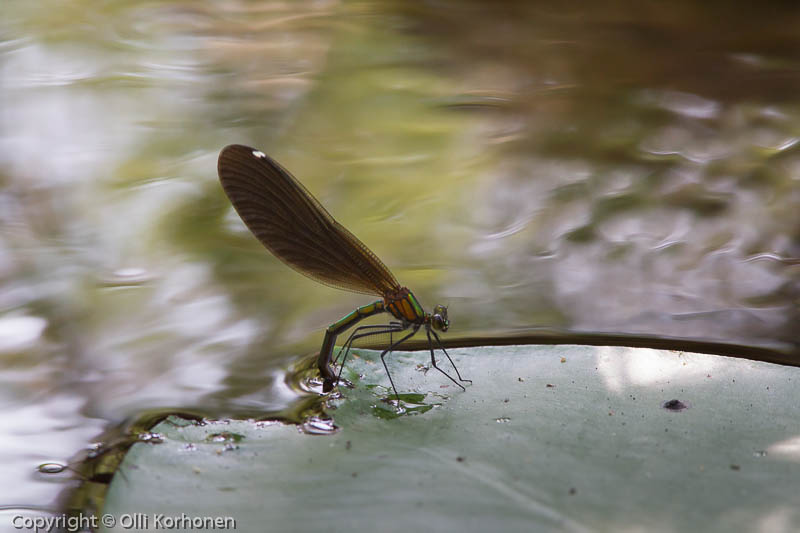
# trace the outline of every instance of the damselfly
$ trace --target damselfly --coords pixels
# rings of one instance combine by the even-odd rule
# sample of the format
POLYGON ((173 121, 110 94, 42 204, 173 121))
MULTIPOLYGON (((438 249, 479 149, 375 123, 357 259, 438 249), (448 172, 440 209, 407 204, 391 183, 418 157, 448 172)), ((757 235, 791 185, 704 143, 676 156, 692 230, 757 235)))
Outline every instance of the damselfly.
POLYGON ((339 381, 344 364, 355 341, 368 336, 386 334, 402 334, 399 339, 390 343, 380 356, 399 403, 400 398, 385 361, 385 356, 414 335, 423 327, 427 336, 432 366, 464 390, 460 382, 472 382, 461 377, 457 368, 442 344, 437 331, 447 331, 449 324, 447 308, 437 304, 431 313, 426 312, 410 290, 400 285, 384 263, 356 237, 333 218, 300 182, 278 163, 261 151, 241 145, 230 145, 221 151, 218 163, 218 172, 223 188, 234 207, 251 232, 278 258, 298 272, 326 285, 359 293, 376 295, 383 298, 356 309, 327 328, 317 362, 323 382, 323 392, 329 392, 339 381), (337 353, 334 363, 343 355, 338 375, 331 366, 334 344, 338 336, 364 319, 382 312, 389 312, 396 320, 384 325, 362 325, 355 328, 337 353), (434 347, 434 341, 454 367, 458 382, 437 365, 434 347))

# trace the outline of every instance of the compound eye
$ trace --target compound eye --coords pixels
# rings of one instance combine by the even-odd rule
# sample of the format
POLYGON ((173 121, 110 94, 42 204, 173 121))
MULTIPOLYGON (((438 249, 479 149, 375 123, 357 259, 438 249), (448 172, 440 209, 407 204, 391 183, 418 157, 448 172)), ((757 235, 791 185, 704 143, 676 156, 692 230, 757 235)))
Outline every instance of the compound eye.
POLYGON ((449 321, 448 319, 447 308, 438 304, 434 309, 432 316, 432 324, 435 329, 441 331, 446 331, 449 327, 449 321))

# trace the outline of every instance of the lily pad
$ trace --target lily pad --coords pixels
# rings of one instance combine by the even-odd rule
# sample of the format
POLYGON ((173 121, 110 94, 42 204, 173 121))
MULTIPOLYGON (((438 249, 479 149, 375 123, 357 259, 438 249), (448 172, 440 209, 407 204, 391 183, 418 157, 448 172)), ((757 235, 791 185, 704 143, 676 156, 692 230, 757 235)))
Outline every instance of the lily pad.
POLYGON ((103 512, 118 521, 103 531, 132 531, 120 522, 127 517, 145 517, 151 530, 157 518, 172 520, 172 531, 197 530, 197 520, 230 518, 238 531, 654 531, 794 531, 800 528, 800 369, 720 356, 636 348, 576 346, 507 346, 451 350, 462 376, 475 381, 464 393, 436 370, 427 371, 425 352, 395 353, 390 358, 392 377, 401 393, 413 393, 397 405, 376 351, 360 351, 343 372, 353 387, 339 386, 341 398, 329 400, 330 419, 311 421, 317 432, 282 423, 233 420, 186 424, 183 419, 169 418, 151 430, 163 436, 163 442, 133 444, 111 485, 103 512))

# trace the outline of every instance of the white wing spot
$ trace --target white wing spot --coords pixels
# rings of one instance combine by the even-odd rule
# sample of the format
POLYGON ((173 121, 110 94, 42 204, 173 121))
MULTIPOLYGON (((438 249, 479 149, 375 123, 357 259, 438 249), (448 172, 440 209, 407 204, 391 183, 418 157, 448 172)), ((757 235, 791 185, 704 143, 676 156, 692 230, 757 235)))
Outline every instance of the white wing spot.
POLYGON ((264 159, 266 158, 266 154, 265 154, 261 151, 256 150, 251 153, 254 155, 254 156, 260 159, 264 159))

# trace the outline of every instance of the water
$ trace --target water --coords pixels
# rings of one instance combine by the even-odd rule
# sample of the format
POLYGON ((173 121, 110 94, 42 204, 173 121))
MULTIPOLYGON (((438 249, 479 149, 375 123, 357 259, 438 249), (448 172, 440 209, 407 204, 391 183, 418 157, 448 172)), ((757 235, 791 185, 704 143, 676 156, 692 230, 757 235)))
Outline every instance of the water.
POLYGON ((447 336, 527 331, 538 326, 709 339, 796 349, 800 266, 800 36, 800 10, 790 4, 733 10, 724 4, 550 4, 533 2, 392 3, 323 1, 282 3, 119 2, 99 4, 5 1, 0 44, 0 423, 0 462, 7 481, 0 491, 0 504, 39 509, 53 506, 68 478, 37 472, 40 463, 65 464, 107 427, 149 409, 184 408, 220 416, 282 410, 298 396, 283 380, 286 365, 319 347, 324 326, 369 300, 316 285, 269 256, 237 219, 216 181, 216 156, 223 146, 236 142, 257 146, 291 169, 335 216, 372 248, 425 305, 448 304, 453 325, 447 336))

